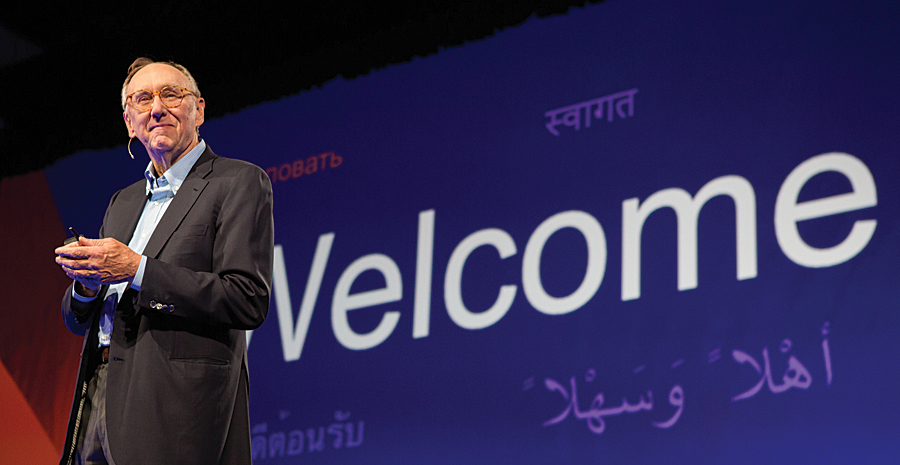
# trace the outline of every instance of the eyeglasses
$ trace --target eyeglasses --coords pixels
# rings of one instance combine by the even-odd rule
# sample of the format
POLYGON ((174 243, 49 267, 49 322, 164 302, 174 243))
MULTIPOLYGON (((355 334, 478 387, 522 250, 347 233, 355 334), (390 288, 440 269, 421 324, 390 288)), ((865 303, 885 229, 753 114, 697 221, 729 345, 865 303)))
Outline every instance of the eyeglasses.
POLYGON ((130 99, 132 107, 141 113, 149 111, 152 108, 155 96, 159 95, 162 104, 167 108, 173 108, 177 107, 182 103, 183 99, 186 94, 195 94, 191 90, 178 86, 167 86, 155 92, 143 90, 139 90, 132 93, 126 97, 126 102, 130 99))

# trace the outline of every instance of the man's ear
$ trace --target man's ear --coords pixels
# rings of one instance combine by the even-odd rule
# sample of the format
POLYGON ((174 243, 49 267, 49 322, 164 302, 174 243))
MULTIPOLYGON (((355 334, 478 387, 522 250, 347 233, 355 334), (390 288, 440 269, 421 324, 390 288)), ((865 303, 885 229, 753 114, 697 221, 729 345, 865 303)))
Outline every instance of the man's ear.
POLYGON ((196 128, 202 125, 204 121, 205 105, 205 100, 202 98, 198 98, 196 104, 196 128))
POLYGON ((123 118, 125 122, 127 129, 128 129, 129 137, 132 138, 136 137, 136 135, 135 131, 134 131, 129 117, 127 111, 123 111, 123 118))

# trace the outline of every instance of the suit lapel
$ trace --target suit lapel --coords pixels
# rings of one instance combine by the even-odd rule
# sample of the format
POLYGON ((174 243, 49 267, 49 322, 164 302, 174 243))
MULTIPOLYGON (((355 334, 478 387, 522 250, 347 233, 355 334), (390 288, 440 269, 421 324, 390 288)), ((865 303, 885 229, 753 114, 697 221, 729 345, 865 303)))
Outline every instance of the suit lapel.
POLYGON ((194 165, 160 220, 144 249, 142 254, 149 257, 158 258, 159 254, 168 241, 202 193, 209 182, 204 178, 212 171, 212 162, 215 156, 208 146, 204 152, 194 165))
POLYGON ((121 191, 114 202, 115 209, 111 211, 104 232, 104 237, 112 237, 125 244, 129 243, 142 213, 147 199, 145 192, 145 182, 139 182, 121 191))

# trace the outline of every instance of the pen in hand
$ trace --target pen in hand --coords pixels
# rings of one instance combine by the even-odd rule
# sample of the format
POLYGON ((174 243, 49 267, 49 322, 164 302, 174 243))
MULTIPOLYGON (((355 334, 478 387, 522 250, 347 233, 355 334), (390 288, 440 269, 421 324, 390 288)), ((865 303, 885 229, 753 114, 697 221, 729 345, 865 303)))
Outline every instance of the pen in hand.
POLYGON ((73 236, 68 238, 64 241, 64 246, 77 241, 83 236, 76 231, 75 231, 73 227, 69 227, 68 229, 73 236))

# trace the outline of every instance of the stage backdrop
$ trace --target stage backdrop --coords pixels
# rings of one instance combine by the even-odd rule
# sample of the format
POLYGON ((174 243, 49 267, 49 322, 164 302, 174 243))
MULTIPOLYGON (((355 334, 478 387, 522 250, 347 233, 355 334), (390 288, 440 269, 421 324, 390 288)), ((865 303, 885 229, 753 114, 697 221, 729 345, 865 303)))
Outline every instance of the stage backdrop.
MULTIPOLYGON (((250 337, 251 417, 256 464, 668 463, 691 464, 895 463, 900 455, 900 264, 900 128, 898 10, 889 2, 798 1, 724 2, 708 0, 665 2, 612 0, 558 17, 535 19, 486 39, 253 108, 203 125, 201 135, 219 155, 249 160, 268 171, 274 188, 276 239, 273 296, 267 321, 250 337)), ((140 178, 148 160, 131 161, 123 149, 80 153, 45 171, 63 225, 96 234, 111 193, 140 178)))

